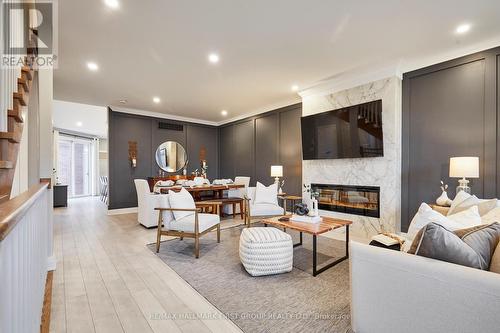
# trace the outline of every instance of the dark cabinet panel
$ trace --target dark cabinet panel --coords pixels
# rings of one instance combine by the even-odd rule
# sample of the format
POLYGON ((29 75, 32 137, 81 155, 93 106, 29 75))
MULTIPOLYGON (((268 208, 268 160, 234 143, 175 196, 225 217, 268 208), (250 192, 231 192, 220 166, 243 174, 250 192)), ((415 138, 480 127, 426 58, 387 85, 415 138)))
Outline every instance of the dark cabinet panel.
MULTIPOLYGON (((187 125, 182 123, 177 122, 168 120, 151 119, 151 129, 152 143, 151 152, 154 160, 156 150, 158 146, 164 142, 169 141, 174 141, 180 143, 187 150, 186 139, 186 129, 187 125), (179 130, 158 128, 160 122, 179 125, 179 130)), ((158 175, 159 169, 156 162, 152 163, 151 175, 158 175)))
POLYGON ((208 179, 214 179, 217 177, 218 163, 217 140, 217 128, 211 127, 192 125, 187 125, 187 149, 189 161, 188 168, 188 172, 189 174, 195 170, 201 168, 200 163, 200 150, 205 147, 206 153, 206 158, 208 166, 208 179))
POLYGON ((137 197, 133 180, 137 178, 145 179, 158 174, 158 169, 155 159, 155 153, 158 146, 165 141, 177 141, 187 150, 189 160, 188 171, 192 171, 199 167, 199 151, 202 146, 206 146, 209 169, 208 174, 212 180, 217 177, 219 167, 218 162, 218 128, 214 126, 201 125, 170 120, 134 115, 118 112, 109 111, 109 189, 110 193, 109 208, 113 209, 133 207, 137 207, 137 197), (137 167, 132 169, 128 156, 128 141, 137 141, 137 167), (160 122, 164 123, 165 128, 159 128, 160 122))
MULTIPOLYGON (((496 85, 496 95, 497 99, 496 101, 497 129, 500 129, 500 55, 496 55, 496 67, 497 65, 496 77, 494 78, 496 85)), ((496 194, 499 195, 500 193, 500 174, 497 174, 496 181, 496 194)), ((500 166, 500 154, 497 154, 497 162, 495 166, 495 171, 497 170, 497 166, 500 166)), ((497 141, 496 145, 497 149, 500 149, 500 135, 497 134, 497 141)))
POLYGON ((279 165, 279 115, 275 113, 260 117, 255 120, 255 180, 260 182, 267 186, 268 185, 274 182, 274 180, 270 175, 270 169, 271 165, 279 165))
POLYGON ((448 193, 453 199, 458 179, 449 178, 449 158, 455 156, 478 156, 480 163, 480 179, 470 179, 473 193, 479 197, 497 197, 500 186, 497 164, 500 160, 497 154, 500 142, 497 137, 498 107, 500 89, 497 81, 500 63, 498 57, 500 47, 403 74, 403 96, 402 197, 402 211, 401 230, 406 231, 411 220, 422 202, 432 203, 440 193, 439 184, 441 179, 450 186, 448 193))
POLYGON ((151 151, 151 119, 120 114, 109 112, 109 208, 112 209, 124 208, 137 206, 137 197, 134 182, 133 180, 137 178, 145 179, 151 175, 151 166, 153 157, 151 151), (133 168, 129 160, 128 151, 128 141, 137 141, 137 167, 133 168))
POLYGON ((233 142, 234 144, 232 148, 234 151, 234 176, 248 176, 252 178, 251 184, 255 184, 254 163, 254 120, 249 120, 233 125, 233 142))
POLYGON ((280 147, 279 158, 280 162, 283 166, 285 183, 283 190, 287 193, 297 195, 301 195, 302 189, 302 157, 301 134, 301 121, 302 109, 300 106, 290 110, 280 113, 280 122, 279 137, 280 147))
POLYGON ((223 127, 219 129, 219 139, 220 151, 219 160, 220 172, 219 176, 226 179, 229 178, 234 179, 234 169, 235 151, 233 139, 233 125, 223 127))
POLYGON ((302 178, 302 150, 300 126, 300 120, 302 113, 302 104, 296 104, 240 121, 226 125, 219 130, 220 178, 233 178, 237 176, 251 176, 251 186, 255 186, 256 182, 259 181, 266 185, 271 184, 274 180, 270 175, 270 165, 283 165, 285 184, 284 189, 287 193, 296 194, 301 194, 302 178))
MULTIPOLYGON (((449 163, 449 158, 455 156, 480 156, 480 166, 484 166, 483 140, 484 126, 484 61, 478 61, 430 74, 413 79, 411 83, 412 88, 410 97, 411 105, 411 117, 410 132, 413 137, 409 147, 410 155, 410 163, 412 171, 409 175, 409 188, 413 189, 409 193, 410 211, 416 212, 421 202, 433 202, 439 189, 438 185, 441 179, 450 185, 452 191, 456 184, 456 179, 449 179, 448 175, 449 163), (434 98, 425 98, 432 95, 434 98)), ((472 187, 474 193, 483 198, 483 172, 478 180, 473 180, 472 187)))

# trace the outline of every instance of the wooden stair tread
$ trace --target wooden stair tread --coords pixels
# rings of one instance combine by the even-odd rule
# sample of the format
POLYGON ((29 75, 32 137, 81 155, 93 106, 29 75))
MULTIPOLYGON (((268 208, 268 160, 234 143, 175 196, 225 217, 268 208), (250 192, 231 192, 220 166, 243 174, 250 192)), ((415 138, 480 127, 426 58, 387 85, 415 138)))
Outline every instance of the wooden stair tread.
POLYGON ((14 118, 17 122, 22 123, 24 122, 24 120, 22 116, 21 110, 17 109, 11 110, 10 108, 8 111, 8 117, 10 117, 14 118))
POLYGON ((23 66, 21 70, 23 75, 26 76, 27 80, 31 81, 32 79, 32 73, 30 68, 26 66, 23 66))
POLYGON ((29 81, 25 80, 27 79, 22 78, 18 78, 18 86, 22 86, 22 87, 24 91, 24 92, 28 93, 29 91, 29 81))
POLYGON ((0 132, 0 139, 3 140, 7 140, 10 142, 15 143, 19 143, 21 139, 21 135, 20 133, 12 132, 0 132))
POLYGON ((4 161, 0 160, 0 169, 12 169, 14 167, 14 163, 10 161, 4 161))
POLYGON ((27 104, 27 100, 26 102, 25 95, 23 93, 19 92, 16 92, 12 94, 14 95, 14 99, 17 99, 22 106, 26 106, 27 104))

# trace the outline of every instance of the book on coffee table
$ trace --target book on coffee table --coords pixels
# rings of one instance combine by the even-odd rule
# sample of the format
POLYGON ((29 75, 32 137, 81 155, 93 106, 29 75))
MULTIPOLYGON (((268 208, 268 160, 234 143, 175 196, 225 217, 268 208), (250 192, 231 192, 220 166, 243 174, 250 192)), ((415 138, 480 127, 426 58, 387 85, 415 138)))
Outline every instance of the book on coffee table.
POLYGON ((376 241, 386 246, 393 246, 391 245, 399 244, 399 241, 393 238, 382 234, 378 234, 378 235, 373 236, 371 240, 374 241, 376 241))
POLYGON ((315 223, 313 224, 320 223, 322 220, 323 219, 319 216, 302 216, 294 214, 293 214, 291 218, 289 219, 292 221, 306 223, 315 223))

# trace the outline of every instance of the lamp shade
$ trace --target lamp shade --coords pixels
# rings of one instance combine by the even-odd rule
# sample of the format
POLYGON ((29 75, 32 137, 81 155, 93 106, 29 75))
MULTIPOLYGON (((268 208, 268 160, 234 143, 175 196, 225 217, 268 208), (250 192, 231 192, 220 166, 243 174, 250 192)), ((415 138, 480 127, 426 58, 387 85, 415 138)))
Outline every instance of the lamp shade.
POLYGON ((455 178, 479 178, 479 157, 450 157, 450 163, 449 176, 455 178))
POLYGON ((283 177, 283 166, 279 165, 273 165, 275 166, 271 166, 271 177, 283 177))

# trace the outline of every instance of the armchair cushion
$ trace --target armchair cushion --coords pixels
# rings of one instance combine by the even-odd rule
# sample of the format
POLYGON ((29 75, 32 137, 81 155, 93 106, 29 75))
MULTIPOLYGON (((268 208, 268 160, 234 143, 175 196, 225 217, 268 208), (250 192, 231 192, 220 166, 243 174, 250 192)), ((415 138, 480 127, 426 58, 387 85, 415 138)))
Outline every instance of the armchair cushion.
POLYGON ((265 203, 263 204, 251 204, 250 207, 250 213, 252 217, 262 216, 266 216, 283 215, 284 211, 283 208, 276 204, 277 205, 265 203))
MULTIPOLYGON (((169 223, 170 224, 163 229, 180 231, 193 233, 195 230, 195 216, 196 215, 192 214, 176 220, 169 223)), ((220 217, 215 214, 211 214, 199 213, 198 215, 199 231, 200 233, 220 223, 220 217)))
MULTIPOLYGON (((173 191, 169 190, 169 195, 170 207, 174 209, 196 209, 195 201, 191 195, 186 189, 182 188, 180 192, 177 193, 173 191)), ((179 220, 185 217, 192 215, 194 220, 194 212, 186 211, 173 211, 173 213, 175 220, 179 220)))

